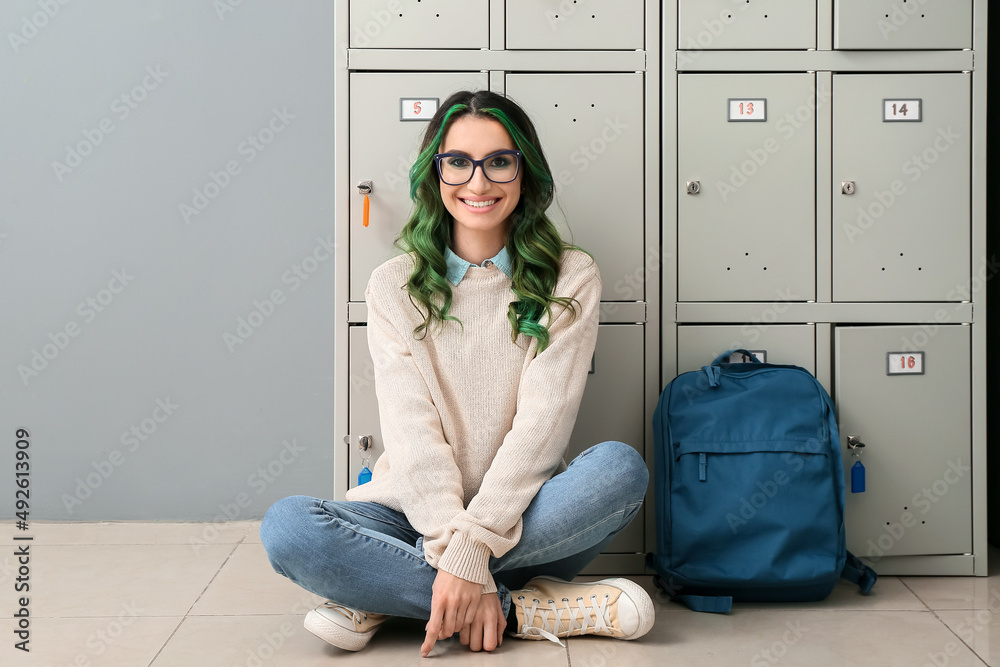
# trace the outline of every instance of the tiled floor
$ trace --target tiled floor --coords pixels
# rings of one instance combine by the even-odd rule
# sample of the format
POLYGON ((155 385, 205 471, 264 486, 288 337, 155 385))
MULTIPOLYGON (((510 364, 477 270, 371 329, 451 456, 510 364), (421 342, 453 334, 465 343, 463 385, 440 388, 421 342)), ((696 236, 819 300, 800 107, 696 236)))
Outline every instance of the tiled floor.
MULTIPOLYGON (((391 620, 364 651, 350 654, 329 646, 303 629, 302 615, 321 601, 271 571, 257 533, 257 522, 219 524, 33 524, 30 551, 30 654, 14 649, 18 592, 14 592, 19 565, 9 533, 0 556, 0 665, 83 667, 100 666, 151 667, 310 667, 344 661, 359 666, 391 667, 420 663, 421 622, 391 620)), ((862 597, 844 583, 823 603, 789 605, 737 604, 731 615, 697 614, 653 594, 658 618, 652 632, 636 642, 625 642, 589 637, 569 639, 566 649, 549 642, 521 641, 508 637, 494 655, 470 653, 455 640, 437 644, 432 659, 461 665, 683 666, 860 665, 920 667, 1000 665, 1000 567, 990 578, 881 578, 872 597, 862 597)), ((652 591, 648 576, 636 579, 652 591)), ((1000 566, 1000 551, 991 553, 995 565, 1000 566)))

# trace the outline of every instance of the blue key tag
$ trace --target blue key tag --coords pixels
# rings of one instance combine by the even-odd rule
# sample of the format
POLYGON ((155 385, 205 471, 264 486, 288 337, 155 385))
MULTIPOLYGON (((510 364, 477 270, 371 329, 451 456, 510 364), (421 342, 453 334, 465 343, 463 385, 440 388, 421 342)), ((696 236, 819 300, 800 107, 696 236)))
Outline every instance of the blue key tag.
POLYGON ((370 469, 365 465, 359 474, 358 481, 358 485, 362 485, 372 480, 372 473, 370 469))
POLYGON ((860 460, 857 460, 851 468, 851 493, 861 493, 865 492, 865 469, 860 460))

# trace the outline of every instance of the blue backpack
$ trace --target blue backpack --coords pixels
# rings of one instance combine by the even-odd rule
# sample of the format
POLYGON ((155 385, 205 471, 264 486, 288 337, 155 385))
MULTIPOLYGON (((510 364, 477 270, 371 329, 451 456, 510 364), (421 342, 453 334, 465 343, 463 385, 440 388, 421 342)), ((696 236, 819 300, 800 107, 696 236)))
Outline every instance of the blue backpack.
POLYGON ((657 572, 656 583, 663 591, 697 611, 729 612, 733 601, 813 601, 827 598, 841 577, 858 584, 863 593, 869 593, 878 575, 846 550, 844 518, 845 487, 834 407, 828 394, 810 372, 798 366, 763 364, 747 350, 734 350, 719 356, 711 365, 678 376, 664 388, 654 414, 655 459, 654 464, 657 552, 649 555, 648 564, 657 572), (751 363, 727 363, 733 353, 742 353, 751 363))

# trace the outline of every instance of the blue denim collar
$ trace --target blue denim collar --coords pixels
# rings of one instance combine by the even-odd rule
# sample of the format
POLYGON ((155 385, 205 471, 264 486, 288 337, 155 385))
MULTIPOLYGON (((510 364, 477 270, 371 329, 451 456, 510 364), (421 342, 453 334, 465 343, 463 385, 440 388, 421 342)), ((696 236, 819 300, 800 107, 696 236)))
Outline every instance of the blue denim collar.
MULTIPOLYGON (((448 247, 446 247, 444 253, 447 269, 446 277, 454 286, 458 286, 461 281, 470 267, 480 265, 475 265, 463 259, 457 255, 448 247)), ((505 246, 494 257, 483 262, 483 266, 491 263, 495 265, 505 274, 511 279, 512 273, 510 256, 505 246)))

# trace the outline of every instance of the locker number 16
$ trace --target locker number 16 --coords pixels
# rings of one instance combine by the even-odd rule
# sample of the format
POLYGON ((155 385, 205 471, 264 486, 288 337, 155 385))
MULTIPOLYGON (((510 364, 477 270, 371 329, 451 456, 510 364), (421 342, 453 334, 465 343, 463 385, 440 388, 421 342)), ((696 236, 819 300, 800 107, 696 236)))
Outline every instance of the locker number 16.
POLYGON ((887 354, 887 375, 913 374, 924 374, 924 352, 891 352, 887 354))

